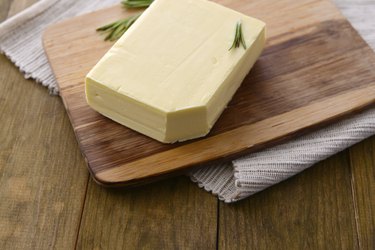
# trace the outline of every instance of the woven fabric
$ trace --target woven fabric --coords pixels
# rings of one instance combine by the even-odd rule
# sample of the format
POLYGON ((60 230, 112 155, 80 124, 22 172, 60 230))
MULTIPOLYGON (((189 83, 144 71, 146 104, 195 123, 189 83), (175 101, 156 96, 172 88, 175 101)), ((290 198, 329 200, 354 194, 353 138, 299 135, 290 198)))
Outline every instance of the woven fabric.
MULTIPOLYGON (((298 173, 320 161, 370 136, 375 134, 375 108, 367 111, 318 131, 278 146, 226 163, 207 166, 190 173, 191 179, 204 189, 211 192, 226 202, 235 202, 282 181, 298 173)), ((6 55, 20 70, 27 78, 31 78, 48 87, 53 94, 59 93, 57 85, 43 50, 41 36, 46 26, 61 20, 110 5, 118 3, 120 0, 66 0, 62 1, 56 0, 42 0, 31 7, 0 24, 0 51, 6 55)), ((375 14, 375 0, 335 0, 335 2, 369 44, 375 49, 375 23, 372 18, 375 14)))
POLYGON ((208 191, 210 191, 226 202, 234 202, 245 198, 253 194, 293 176, 322 160, 323 160, 371 136, 375 133, 375 109, 371 109, 358 115, 297 139, 284 144, 255 153, 226 164, 210 166, 191 173, 191 178, 208 191))
POLYGON ((0 51, 3 53, 17 66, 27 79, 31 78, 49 88, 50 92, 54 94, 58 94, 58 87, 44 51, 42 43, 42 35, 45 28, 51 24, 65 19, 118 3, 118 0, 92 0, 88 1, 82 0, 42 0, 0 24, 0 51))

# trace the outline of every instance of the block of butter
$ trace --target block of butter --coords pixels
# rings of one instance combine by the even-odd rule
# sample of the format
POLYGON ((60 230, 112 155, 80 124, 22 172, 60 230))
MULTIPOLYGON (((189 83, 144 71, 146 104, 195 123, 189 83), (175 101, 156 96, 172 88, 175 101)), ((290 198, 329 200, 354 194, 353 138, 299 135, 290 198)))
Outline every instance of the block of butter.
POLYGON ((86 78, 86 96, 88 104, 96 111, 125 126, 164 143, 172 143, 205 136, 213 126, 261 53, 265 42, 265 24, 261 21, 207 0, 155 0, 144 13, 104 56, 88 74, 86 78), (242 32, 246 48, 243 46, 231 49, 235 36, 236 26, 240 22, 242 26, 242 32))

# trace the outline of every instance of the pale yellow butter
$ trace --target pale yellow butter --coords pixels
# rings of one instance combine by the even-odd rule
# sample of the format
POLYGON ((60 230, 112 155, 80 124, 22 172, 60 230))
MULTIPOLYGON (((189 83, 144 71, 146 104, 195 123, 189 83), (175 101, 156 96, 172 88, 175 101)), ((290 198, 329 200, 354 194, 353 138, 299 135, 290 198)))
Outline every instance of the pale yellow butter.
POLYGON ((123 125, 162 142, 171 143, 205 136, 210 130, 261 53, 265 42, 265 26, 263 22, 206 0, 156 0, 136 22, 105 55, 88 74, 86 78, 86 95, 88 104, 98 112, 123 125), (234 39, 235 29, 237 22, 241 22, 247 49, 240 47, 229 51, 234 39))

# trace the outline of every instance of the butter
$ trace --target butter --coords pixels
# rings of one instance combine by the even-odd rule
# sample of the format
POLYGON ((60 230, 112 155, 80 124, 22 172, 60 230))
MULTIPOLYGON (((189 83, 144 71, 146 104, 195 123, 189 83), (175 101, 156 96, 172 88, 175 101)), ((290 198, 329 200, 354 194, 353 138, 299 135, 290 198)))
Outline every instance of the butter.
POLYGON ((206 0, 155 0, 152 4, 124 35, 113 46, 86 76, 86 96, 88 104, 95 110, 107 117, 134 130, 164 143, 171 143, 205 136, 213 126, 261 53, 265 42, 265 26, 263 22, 206 0), (241 47, 229 50, 234 40, 236 24, 242 21, 242 29, 247 49, 241 47))

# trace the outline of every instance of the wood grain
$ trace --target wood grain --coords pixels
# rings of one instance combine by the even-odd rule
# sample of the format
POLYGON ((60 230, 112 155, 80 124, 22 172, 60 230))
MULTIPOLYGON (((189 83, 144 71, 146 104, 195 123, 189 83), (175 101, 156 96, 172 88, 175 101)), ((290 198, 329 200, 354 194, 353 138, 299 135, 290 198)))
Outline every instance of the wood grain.
POLYGON ((362 143, 356 145, 350 149, 351 169, 351 176, 353 192, 353 197, 356 210, 356 216, 359 235, 359 242, 362 249, 375 249, 375 196, 374 198, 375 190, 375 137, 368 139, 362 143))
POLYGON ((263 142, 269 138, 269 133, 272 133, 274 141, 282 140, 284 136, 292 137, 296 131, 302 132, 312 126, 316 120, 321 119, 322 122, 328 122, 336 119, 340 114, 351 113, 364 107, 375 101, 374 97, 368 96, 368 92, 375 92, 375 87, 371 87, 349 92, 345 94, 304 107, 290 111, 281 115, 272 117, 250 125, 246 125, 212 137, 162 152, 129 163, 125 166, 110 168, 96 173, 96 179, 103 184, 125 184, 133 182, 141 181, 151 176, 153 177, 163 174, 168 174, 171 169, 178 170, 188 167, 192 167, 199 164, 207 163, 207 159, 211 160, 226 159, 237 156, 244 152, 247 152, 264 147, 263 142), (355 109, 351 108, 353 103, 358 105, 355 109), (330 109, 322 110, 322 107, 330 107, 330 109), (359 105, 359 100, 364 103, 359 105))
POLYGON ((218 245, 219 249, 354 249, 359 248, 354 209, 351 191, 350 168, 347 151, 327 160, 289 180, 255 195, 244 201, 231 205, 220 204, 219 240, 218 245))
MULTIPOLYGON (((0 142, 0 249, 72 249, 75 244, 88 175, 82 168, 84 162, 81 156, 66 114, 60 99, 49 96, 43 87, 25 79, 11 63, 1 54, 0 59, 0 142), (72 172, 67 176, 66 171, 72 172)), ((36 1, 1 1, 1 6, 8 6, 11 10, 9 14, 1 11, 0 18, 12 15, 36 1)))
POLYGON ((315 1, 310 0, 296 1, 247 1, 219 1, 225 5, 266 21, 268 25, 268 33, 269 41, 264 53, 208 136, 204 139, 170 145, 163 144, 144 136, 113 122, 90 109, 85 101, 83 81, 85 75, 110 46, 94 31, 96 27, 125 15, 124 11, 119 6, 70 20, 52 27, 45 34, 45 47, 60 87, 62 96, 83 153, 88 163, 90 170, 97 182, 107 185, 129 185, 180 170, 211 161, 230 158, 285 140, 329 121, 334 121, 347 114, 361 109, 375 102, 375 71, 375 57, 373 52, 331 3, 325 0, 315 1))
MULTIPOLYGON (((73 249, 78 231, 79 223, 75 220, 77 213, 81 213, 83 207, 75 199, 85 189, 79 185, 82 172, 87 179, 81 157, 61 101, 48 95, 46 90, 31 81, 27 81, 8 60, 0 55, 0 141, 0 249, 73 249), (65 205, 61 210, 56 200, 65 205)), ((357 236, 362 249, 374 249, 373 231, 374 211, 374 153, 375 137, 355 146, 350 152, 351 164, 351 173, 347 168, 347 152, 342 153, 292 179, 271 188, 243 202, 232 205, 220 204, 220 214, 227 215, 220 219, 221 223, 218 234, 220 247, 234 249, 239 243, 244 248, 254 246, 265 246, 265 249, 292 249, 297 244, 304 246, 302 241, 309 243, 310 249, 318 245, 322 248, 338 248, 343 245, 334 245, 338 239, 343 239, 344 245, 351 249, 359 246, 350 247, 350 241, 357 236), (357 211, 357 220, 358 236, 353 227, 353 221, 356 217, 348 199, 353 200, 357 211), (351 176, 356 195, 353 197, 346 186, 351 176), (321 242, 321 238, 328 238, 327 242, 321 242), (286 230, 293 238, 287 237, 286 230), (282 243, 276 246, 275 241, 282 243)), ((131 239, 135 232, 140 231, 145 235, 143 219, 145 210, 150 216, 144 220, 151 225, 161 221, 157 218, 168 218, 172 220, 164 202, 172 203, 176 211, 187 211, 201 208, 190 200, 194 200, 201 205, 214 203, 214 198, 190 184, 181 178, 129 191, 110 191, 102 189, 91 182, 85 206, 77 249, 94 246, 98 249, 106 249, 107 245, 115 249, 131 249, 123 239, 130 240, 131 245, 155 245, 162 241, 151 237, 151 243, 144 237, 137 242, 131 239), (186 203, 174 202, 177 196, 190 196, 186 203), (125 225, 122 221, 133 221, 131 231, 124 231, 125 225), (158 201, 150 196, 152 192, 162 197, 158 201), (158 211, 151 211, 150 206, 156 207, 158 211), (103 222, 106 217, 111 217, 111 221, 103 222), (193 198, 192 193, 198 196, 193 198), (110 244, 109 239, 115 242, 110 244)), ((178 222, 166 230, 166 224, 161 228, 169 233, 167 237, 175 242, 171 245, 181 249, 188 236, 179 238, 174 232, 190 232, 187 227, 183 228, 178 222)), ((194 227, 217 231, 213 219, 203 213, 200 221, 194 227)), ((202 245, 208 235, 204 235, 197 244, 211 249, 211 237, 209 244, 202 245)), ((25 0, 13 0, 14 5, 18 5, 25 0)), ((1 4, 11 0, 0 0, 1 4)), ((155 230, 150 235, 155 236, 155 230)))
MULTIPOLYGON (((24 79, 22 75, 5 57, 0 56, 0 124, 2 128, 0 134, 0 249, 93 249, 89 246, 94 246, 98 249, 127 249, 131 246, 138 246, 142 247, 162 245, 176 248, 196 246, 201 249, 215 249, 216 240, 217 199, 199 188, 185 178, 180 178, 137 190, 108 192, 91 183, 83 213, 88 175, 66 112, 60 98, 48 95, 44 87, 24 79), (80 221, 82 212, 84 220, 80 226, 80 221), (91 239, 93 235, 98 236, 95 241, 91 239), (104 221, 108 217, 112 217, 110 221, 104 221), (190 226, 187 222, 194 222, 190 226), (78 245, 77 240, 80 229, 78 245)), ((17 8, 21 7, 21 1, 16 1, 17 8)))
POLYGON ((162 182, 139 189, 124 191, 103 189, 91 181, 89 187, 77 247, 79 249, 208 249, 216 249, 217 198, 199 189, 185 177, 180 177, 173 180, 162 182))
POLYGON ((83 158, 82 158, 67 116, 61 101, 58 97, 49 96, 44 87, 24 78, 5 56, 0 56, 0 163, 0 249, 72 249, 75 245, 88 176, 83 158))

